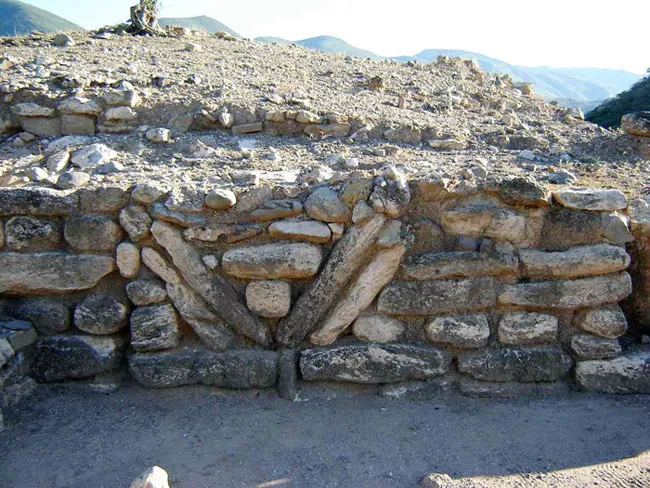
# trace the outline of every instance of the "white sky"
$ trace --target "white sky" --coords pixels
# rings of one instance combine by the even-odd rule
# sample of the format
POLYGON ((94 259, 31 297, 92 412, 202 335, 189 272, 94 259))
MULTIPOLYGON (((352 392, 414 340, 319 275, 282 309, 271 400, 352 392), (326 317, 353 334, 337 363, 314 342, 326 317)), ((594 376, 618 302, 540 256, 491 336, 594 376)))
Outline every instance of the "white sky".
MULTIPOLYGON (((343 39, 351 44, 385 56, 412 55, 427 48, 456 49, 478 52, 514 64, 533 66, 614 68, 643 73, 650 67, 650 49, 648 40, 650 12, 650 0, 546 0, 542 1, 510 0, 327 0, 320 2, 300 0, 246 0, 218 2, 214 0, 163 0, 162 17, 211 16, 246 37, 275 36, 295 40, 322 35, 331 35, 343 39)), ((95 28, 125 20, 128 16, 129 7, 139 0, 24 0, 87 28, 95 28)))

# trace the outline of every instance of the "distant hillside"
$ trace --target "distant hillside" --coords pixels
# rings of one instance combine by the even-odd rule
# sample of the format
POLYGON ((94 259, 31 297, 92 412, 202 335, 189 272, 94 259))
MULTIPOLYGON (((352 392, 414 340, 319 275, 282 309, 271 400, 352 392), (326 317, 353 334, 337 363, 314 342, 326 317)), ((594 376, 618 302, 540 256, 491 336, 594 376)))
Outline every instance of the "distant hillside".
POLYGON ((51 13, 36 7, 17 0, 0 0, 0 36, 5 36, 26 35, 35 30, 47 33, 61 31, 80 31, 84 29, 79 26, 51 13))
POLYGON ((622 116, 628 113, 640 111, 650 111, 650 75, 635 84, 632 88, 607 101, 587 114, 586 119, 604 127, 619 127, 622 116))
POLYGON ((361 58, 384 59, 373 52, 355 47, 340 39, 330 36, 320 36, 312 38, 295 41, 290 41, 285 39, 274 37, 259 37, 254 40, 261 42, 274 42, 280 44, 296 44, 308 48, 330 53, 340 53, 361 58))
POLYGON ((237 38, 243 37, 227 26, 218 21, 217 20, 207 16, 197 16, 199 17, 183 18, 161 18, 158 23, 163 27, 167 25, 175 25, 183 27, 197 29, 206 31, 209 34, 213 34, 217 32, 225 32, 237 38))

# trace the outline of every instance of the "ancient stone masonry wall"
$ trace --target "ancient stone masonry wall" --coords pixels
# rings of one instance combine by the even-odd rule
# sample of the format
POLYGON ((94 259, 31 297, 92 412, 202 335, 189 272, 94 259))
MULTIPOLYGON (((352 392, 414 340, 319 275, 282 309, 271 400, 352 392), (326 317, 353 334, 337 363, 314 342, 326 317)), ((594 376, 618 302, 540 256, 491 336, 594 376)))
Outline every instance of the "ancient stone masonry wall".
MULTIPOLYGON (((38 383, 90 378, 99 386, 125 368, 139 384, 153 388, 200 384, 236 389, 277 387, 284 397, 293 398, 308 385, 361 384, 384 395, 435 395, 452 388, 474 396, 510 396, 551 392, 575 385, 581 389, 613 392, 650 391, 650 355, 628 331, 628 321, 618 304, 634 292, 625 245, 632 241, 625 195, 615 190, 564 189, 554 193, 526 179, 453 183, 427 174, 408 182, 397 170, 389 169, 381 176, 369 180, 356 175, 333 185, 197 191, 190 187, 167 189, 148 185, 67 192, 42 189, 0 189, 0 288, 3 317, 0 327, 0 387, 4 406, 38 383)), ((635 281, 645 290, 643 259, 636 261, 635 281)), ((629 208, 635 211, 645 202, 634 202, 629 208)), ((640 305, 636 316, 646 316, 640 305)))

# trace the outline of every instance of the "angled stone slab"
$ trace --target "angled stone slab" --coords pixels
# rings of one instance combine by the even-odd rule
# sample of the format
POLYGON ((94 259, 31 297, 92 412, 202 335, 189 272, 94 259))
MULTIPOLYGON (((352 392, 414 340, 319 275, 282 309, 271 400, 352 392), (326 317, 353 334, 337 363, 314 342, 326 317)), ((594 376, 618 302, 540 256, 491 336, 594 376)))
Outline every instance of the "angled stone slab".
POLYGON ((512 255, 497 255, 475 252, 445 252, 439 253, 425 252, 411 257, 404 263, 402 267, 405 278, 419 280, 432 280, 459 277, 492 276, 507 274, 516 274, 518 270, 517 259, 512 255))
POLYGON ((410 380, 424 380, 443 375, 448 371, 452 356, 444 350, 430 346, 417 346, 413 345, 352 343, 350 344, 303 350, 301 354, 300 367, 304 381, 337 381, 374 384, 381 383, 391 383, 410 380))
POLYGON ((76 195, 67 195, 66 193, 43 188, 35 189, 18 189, 0 188, 0 215, 27 215, 31 216, 54 215, 68 215, 76 211, 78 207, 78 199, 76 195))
POLYGON ((576 381, 583 390, 607 393, 627 394, 632 393, 650 393, 650 350, 629 353, 624 356, 612 360, 590 361, 577 362, 576 371, 576 381))
POLYGON ((378 310, 383 313, 394 315, 433 315, 445 313, 458 313, 485 310, 494 306, 496 302, 495 279, 490 277, 482 277, 454 280, 426 281, 396 281, 389 284, 380 294, 378 302, 378 310))
POLYGON ((299 279, 312 277, 318 272, 322 259, 322 251, 320 247, 312 244, 302 243, 277 243, 258 246, 245 247, 229 250, 223 255, 222 266, 225 273, 236 278, 247 279, 262 279, 266 280, 279 279, 299 279))
POLYGON ((520 258, 522 273, 525 277, 571 278, 607 274, 625 270, 630 265, 630 257, 624 248, 607 244, 577 247, 562 252, 547 252, 536 250, 524 249, 520 251, 520 258))
POLYGON ((567 208, 579 210, 604 211, 622 210, 627 207, 628 201, 624 194, 618 190, 609 189, 587 188, 564 188, 553 193, 553 197, 562 205, 567 208))
POLYGON ((199 384, 234 389, 269 388, 275 386, 277 379, 278 352, 249 349, 217 353, 198 348, 157 353, 132 355, 129 359, 129 369, 134 379, 144 387, 159 388, 174 387, 199 384))
POLYGON ((341 333, 355 321, 362 311, 369 307, 375 298, 386 284, 391 280, 398 268, 401 258, 406 250, 404 246, 399 245, 393 248, 381 250, 375 255, 370 263, 363 268, 341 301, 337 303, 320 329, 310 336, 310 342, 319 345, 328 345, 334 342, 341 333))
POLYGON ((117 269, 114 257, 98 255, 76 255, 60 253, 41 253, 31 254, 9 253, 0 253, 0 293, 15 294, 54 294, 65 293, 92 288, 105 276, 117 269))
POLYGON ((553 382, 561 379, 568 374, 573 364, 571 357, 559 346, 539 347, 515 348, 486 349, 459 354, 458 359, 458 368, 461 373, 469 374, 477 380, 497 382, 506 382, 515 381, 524 383, 537 382, 553 382))
POLYGON ((156 241, 167 250, 173 261, 187 283, 191 287, 200 295, 213 310, 218 311, 220 316, 234 329, 255 341, 266 346, 271 345, 272 339, 269 328, 261 322, 249 312, 230 283, 219 275, 211 273, 205 266, 199 253, 183 239, 181 231, 167 224, 157 221, 152 226, 151 231, 156 241))
POLYGON ((563 280, 518 284, 506 287, 499 297, 499 303, 503 305, 510 305, 526 307, 537 309, 574 309, 587 308, 609 303, 617 303, 631 294, 632 290, 632 283, 629 273, 622 273, 572 280, 563 280))
POLYGON ((335 302, 345 285, 349 282, 366 260, 371 247, 382 229, 386 219, 383 215, 377 215, 360 227, 353 227, 337 243, 332 252, 328 261, 318 276, 312 282, 298 299, 291 314, 277 326, 277 339, 280 344, 287 345, 299 344, 316 325, 335 302))

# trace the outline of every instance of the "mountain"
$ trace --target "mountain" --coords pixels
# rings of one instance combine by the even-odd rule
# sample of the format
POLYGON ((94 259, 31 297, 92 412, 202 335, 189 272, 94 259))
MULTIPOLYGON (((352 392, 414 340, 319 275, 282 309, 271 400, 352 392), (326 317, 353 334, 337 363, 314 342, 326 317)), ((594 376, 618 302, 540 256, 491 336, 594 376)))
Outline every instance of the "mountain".
POLYGON ((599 125, 606 127, 619 127, 622 116, 628 113, 640 111, 650 111, 650 75, 635 84, 628 90, 621 93, 616 97, 605 102, 586 115, 586 119, 599 125))
POLYGON ((35 30, 47 33, 61 31, 80 31, 84 29, 79 26, 49 12, 23 2, 15 0, 0 0, 0 36, 7 36, 26 35, 35 30))
POLYGON ((361 58, 384 59, 384 58, 370 51, 358 48, 338 38, 330 36, 319 36, 311 38, 295 41, 289 41, 285 39, 274 37, 259 37, 254 40, 261 42, 274 42, 280 44, 296 44, 308 48, 330 53, 340 53, 361 58))
POLYGON ((225 32, 240 39, 242 36, 220 22, 208 16, 197 16, 199 17, 183 18, 163 18, 159 19, 159 24, 163 27, 167 25, 174 25, 194 29, 203 30, 209 34, 213 34, 217 32, 225 32))

